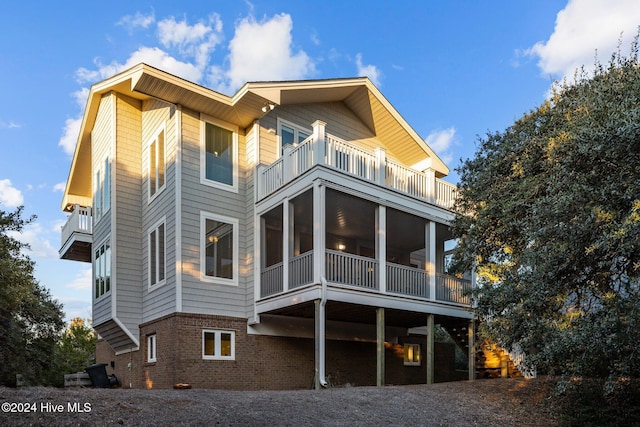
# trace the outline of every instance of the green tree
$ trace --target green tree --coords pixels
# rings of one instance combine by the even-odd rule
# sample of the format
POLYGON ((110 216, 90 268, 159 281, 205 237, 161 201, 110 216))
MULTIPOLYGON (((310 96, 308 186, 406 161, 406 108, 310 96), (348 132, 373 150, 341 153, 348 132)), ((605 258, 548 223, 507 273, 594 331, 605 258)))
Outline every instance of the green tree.
POLYGON ((21 374, 29 384, 49 384, 48 373, 51 369, 56 342, 64 325, 62 307, 57 301, 53 300, 48 290, 41 286, 33 277, 34 263, 21 251, 28 246, 11 237, 11 232, 22 232, 24 226, 34 221, 35 217, 24 220, 22 216, 22 206, 13 212, 0 211, 0 385, 16 385, 16 374, 21 374))
POLYGON ((460 168, 459 199, 453 229, 460 242, 456 258, 460 268, 475 267, 480 286, 474 291, 477 314, 482 322, 482 333, 508 348, 519 345, 541 372, 609 379, 607 391, 623 383, 619 379, 640 376, 640 69, 637 39, 628 58, 615 53, 607 66, 596 64, 595 72, 590 76, 583 70, 577 73, 574 83, 556 84, 552 97, 502 132, 491 133, 480 139, 475 157, 464 162, 460 168))
POLYGON ((83 371, 86 367, 95 363, 95 353, 97 338, 96 334, 88 320, 77 317, 70 321, 69 325, 60 337, 56 345, 55 369, 56 373, 55 378, 54 385, 58 385, 62 383, 65 374, 73 373, 83 371))

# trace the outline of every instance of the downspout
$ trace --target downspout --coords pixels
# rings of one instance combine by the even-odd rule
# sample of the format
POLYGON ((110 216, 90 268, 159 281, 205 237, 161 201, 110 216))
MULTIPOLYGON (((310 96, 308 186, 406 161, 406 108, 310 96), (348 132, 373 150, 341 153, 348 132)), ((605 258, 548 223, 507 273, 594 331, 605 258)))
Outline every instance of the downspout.
POLYGON ((319 337, 319 363, 318 380, 320 385, 324 388, 326 388, 328 384, 325 378, 326 346, 326 336, 325 338, 326 324, 325 310, 327 299, 327 282, 324 276, 321 276, 321 295, 319 313, 319 327, 318 331, 319 337))

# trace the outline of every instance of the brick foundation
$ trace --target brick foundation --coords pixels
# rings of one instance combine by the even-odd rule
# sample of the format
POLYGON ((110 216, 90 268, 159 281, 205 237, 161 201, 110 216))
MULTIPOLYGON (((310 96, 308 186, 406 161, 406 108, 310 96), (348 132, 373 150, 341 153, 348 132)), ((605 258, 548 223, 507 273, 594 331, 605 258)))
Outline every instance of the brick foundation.
MULTIPOLYGON (((140 350, 116 356, 106 342, 100 340, 97 345, 96 357, 97 363, 108 363, 107 372, 116 374, 123 387, 142 388, 171 388, 178 383, 187 383, 196 388, 239 390, 272 389, 307 389, 312 387, 315 372, 313 339, 264 336, 247 334, 247 319, 221 316, 180 313, 175 313, 140 325, 140 350), (202 329, 235 331, 235 360, 203 360, 202 353, 202 329), (156 362, 147 363, 147 337, 151 334, 156 334, 156 362)), ((366 342, 328 340, 326 344, 326 368, 327 378, 333 386, 349 384, 355 386, 376 385, 376 343, 366 342)), ((386 384, 418 384, 426 382, 426 338, 419 336, 403 337, 398 344, 386 344, 385 358, 386 384), (403 342, 420 343, 423 350, 423 360, 420 366, 403 366, 403 342)), ((442 345, 436 343, 435 354, 436 370, 436 382, 454 380, 454 356, 453 345, 442 345)))

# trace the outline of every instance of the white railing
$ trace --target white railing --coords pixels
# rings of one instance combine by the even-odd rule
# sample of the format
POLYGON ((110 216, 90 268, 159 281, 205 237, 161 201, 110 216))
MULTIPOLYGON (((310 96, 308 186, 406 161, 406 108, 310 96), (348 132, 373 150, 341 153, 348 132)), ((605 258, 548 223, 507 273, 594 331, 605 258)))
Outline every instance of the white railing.
POLYGON ((343 284, 358 287, 370 289, 378 289, 377 270, 377 260, 370 258, 326 249, 326 278, 328 282, 343 284))
POLYGON ((283 166, 284 162, 282 157, 270 165, 265 167, 259 177, 259 192, 265 195, 274 192, 287 182, 284 181, 283 166))
POLYGON ((456 303, 468 305, 470 304, 470 297, 467 292, 469 292, 471 288, 471 281, 457 278, 456 277, 443 274, 436 274, 436 300, 456 303))
MULTIPOLYGON (((380 291, 378 268, 380 267, 377 259, 326 249, 325 254, 325 277, 330 284, 346 285, 365 289, 369 291, 380 291)), ((288 285, 285 291, 283 262, 278 263, 261 270, 260 277, 260 297, 264 298, 298 288, 313 283, 314 278, 313 263, 313 250, 294 257, 289 260, 288 285)), ((435 300, 430 291, 430 279, 427 271, 417 268, 386 262, 386 294, 401 295, 435 300)), ((436 290, 435 301, 449 302, 466 305, 470 305, 470 297, 466 293, 471 287, 470 281, 442 274, 436 274, 436 290)))
POLYGON ((435 180, 436 186, 436 204, 443 206, 449 209, 453 208, 455 202, 456 192, 456 186, 450 183, 438 179, 435 180))
POLYGON ((76 232, 91 235, 92 233, 92 212, 90 207, 82 207, 78 205, 75 205, 74 209, 69 216, 61 231, 61 237, 62 245, 63 247, 72 234, 76 232))
POLYGON ((301 175, 313 166, 313 150, 312 137, 310 136, 291 150, 288 155, 291 160, 291 168, 294 176, 298 176, 301 175))
POLYGON ((326 149, 325 147, 326 164, 344 172, 366 180, 375 181, 376 179, 377 162, 375 154, 367 151, 327 134, 325 140, 326 149))
POLYGON ((309 251, 290 259, 289 264, 289 288, 295 288, 309 284, 313 282, 313 251, 309 251))
POLYGON ((257 168, 258 191, 256 196, 261 199, 272 193, 304 173, 316 164, 321 164, 361 179, 449 209, 454 206, 456 186, 436 178, 433 169, 425 172, 416 170, 387 158, 383 149, 372 152, 325 133, 323 128, 321 132, 314 131, 314 135, 325 135, 321 140, 316 140, 313 135, 296 146, 286 146, 282 157, 270 165, 259 164, 257 168))
POLYGON ((525 355, 520 346, 516 343, 513 347, 508 353, 511 360, 517 368, 525 378, 536 378, 537 374, 536 366, 530 366, 525 363, 525 355))
POLYGON ((262 298, 279 293, 283 291, 283 263, 278 263, 263 269, 261 272, 260 293, 262 298))
POLYGON ((386 263, 386 288, 388 292, 425 298, 429 298, 429 280, 427 271, 413 267, 390 263, 386 263))
POLYGON ((430 195, 428 189, 427 176, 423 172, 417 171, 393 161, 387 159, 385 168, 386 174, 385 184, 389 187, 402 192, 421 199, 428 199, 430 195))

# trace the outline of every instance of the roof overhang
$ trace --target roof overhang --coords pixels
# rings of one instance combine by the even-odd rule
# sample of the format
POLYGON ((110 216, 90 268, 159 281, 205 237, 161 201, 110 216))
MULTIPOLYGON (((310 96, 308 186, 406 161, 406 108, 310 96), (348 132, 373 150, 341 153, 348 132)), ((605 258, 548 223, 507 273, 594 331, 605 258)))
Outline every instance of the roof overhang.
POLYGON ((383 143, 391 156, 408 165, 420 164, 433 169, 439 177, 447 175, 450 171, 445 164, 395 109, 367 77, 339 79, 275 82, 256 82, 246 83, 231 97, 178 77, 145 64, 139 64, 123 72, 92 86, 90 90, 62 202, 62 210, 70 210, 75 203, 89 207, 91 200, 91 134, 98 112, 101 97, 106 93, 114 92, 140 100, 155 98, 209 115, 234 124, 243 129, 263 116, 262 108, 267 102, 279 105, 288 105, 333 102, 343 102, 383 143))

